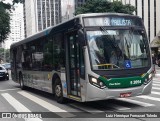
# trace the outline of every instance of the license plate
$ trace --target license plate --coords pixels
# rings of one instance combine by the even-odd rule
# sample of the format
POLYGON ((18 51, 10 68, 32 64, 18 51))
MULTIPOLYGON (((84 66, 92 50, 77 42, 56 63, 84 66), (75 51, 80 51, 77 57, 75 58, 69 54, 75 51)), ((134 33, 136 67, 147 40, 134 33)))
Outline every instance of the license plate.
POLYGON ((126 92, 128 93, 120 93, 120 97, 122 98, 129 97, 131 96, 131 92, 126 92))

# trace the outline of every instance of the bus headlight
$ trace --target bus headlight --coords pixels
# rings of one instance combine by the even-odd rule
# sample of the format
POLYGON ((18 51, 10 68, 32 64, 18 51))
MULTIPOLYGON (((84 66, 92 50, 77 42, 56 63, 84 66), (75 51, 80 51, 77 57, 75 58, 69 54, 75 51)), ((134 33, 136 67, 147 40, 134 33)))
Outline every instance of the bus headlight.
POLYGON ((150 73, 148 77, 148 79, 150 79, 151 81, 152 77, 152 73, 150 73))
POLYGON ((93 77, 89 76, 89 80, 90 84, 91 84, 101 89, 107 88, 106 87, 103 82, 98 79, 97 79, 93 77))
POLYGON ((145 79, 144 83, 145 85, 149 83, 152 79, 153 78, 153 74, 151 73, 147 76, 149 77, 145 79))

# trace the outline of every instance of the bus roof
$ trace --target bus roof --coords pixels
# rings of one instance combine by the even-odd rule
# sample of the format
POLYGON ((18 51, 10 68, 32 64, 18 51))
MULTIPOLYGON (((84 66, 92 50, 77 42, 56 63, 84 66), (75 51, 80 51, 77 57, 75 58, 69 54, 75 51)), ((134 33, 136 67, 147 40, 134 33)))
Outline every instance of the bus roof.
POLYGON ((56 27, 64 24, 68 22, 77 18, 81 18, 80 19, 84 17, 93 17, 97 16, 95 17, 100 16, 108 16, 106 15, 111 16, 120 16, 135 17, 140 18, 139 16, 127 14, 121 13, 88 13, 86 14, 80 14, 71 19, 61 23, 54 26, 52 26, 43 30, 40 32, 30 36, 18 42, 11 45, 10 47, 12 48, 22 44, 26 43, 35 39, 37 39, 41 37, 45 36, 50 33, 52 29, 56 27))
POLYGON ((84 17, 90 17, 94 16, 92 17, 97 16, 102 16, 106 15, 113 16, 111 15, 116 16, 123 16, 136 17, 141 18, 138 16, 129 14, 121 13, 87 13, 85 14, 80 14, 76 16, 79 17, 77 16, 84 17))

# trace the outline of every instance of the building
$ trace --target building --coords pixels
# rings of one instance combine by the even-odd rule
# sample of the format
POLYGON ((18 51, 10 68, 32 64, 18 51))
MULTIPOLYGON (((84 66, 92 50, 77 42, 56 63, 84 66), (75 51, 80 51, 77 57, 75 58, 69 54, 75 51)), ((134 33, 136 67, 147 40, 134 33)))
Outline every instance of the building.
POLYGON ((62 10, 60 11, 62 11, 61 16, 62 14, 62 22, 63 22, 70 19, 74 17, 75 7, 75 0, 62 0, 61 4, 62 8, 61 6, 62 10))
MULTIPOLYGON (((160 7, 160 0, 119 0, 118 1, 122 1, 123 4, 130 4, 136 7, 137 10, 138 11, 134 12, 134 14, 139 16, 143 19, 145 27, 146 27, 146 29, 149 41, 152 42, 155 37, 156 37, 160 30, 160 13, 159 15, 160 7)), ((76 1, 75 5, 75 9, 76 8, 80 6, 86 2, 84 1, 88 1, 86 0, 74 0, 76 1)), ((117 1, 117 0, 107 0, 112 2, 114 1, 117 1)))
POLYGON ((156 54, 157 54, 159 50, 160 52, 160 48, 158 51, 158 47, 160 47, 160 45, 157 44, 157 40, 159 40, 160 41, 160 13, 159 15, 160 7, 160 0, 120 0, 125 4, 130 4, 136 7, 137 11, 136 10, 135 15, 137 15, 141 17, 143 19, 145 27, 147 32, 148 38, 151 44, 152 52, 156 54))
POLYGON ((24 5, 24 21, 25 37, 31 36, 32 35, 47 28, 48 27, 53 26, 59 23, 61 23, 62 19, 61 10, 61 0, 25 0, 24 5))
POLYGON ((143 19, 144 23, 145 26, 147 31, 148 36, 148 40, 149 39, 151 43, 155 37, 156 37, 160 30, 160 13, 159 15, 160 7, 160 0, 123 0, 121 1, 125 4, 129 4, 129 3, 134 6, 136 7, 137 11, 134 13, 139 16, 143 19))
POLYGON ((10 16, 11 14, 10 27, 10 33, 7 39, 8 40, 5 40, 4 48, 9 49, 11 44, 19 41, 23 39, 24 39, 24 25, 23 14, 22 10, 23 12, 23 6, 22 4, 18 4, 15 6, 15 10, 13 11, 11 11, 10 16))

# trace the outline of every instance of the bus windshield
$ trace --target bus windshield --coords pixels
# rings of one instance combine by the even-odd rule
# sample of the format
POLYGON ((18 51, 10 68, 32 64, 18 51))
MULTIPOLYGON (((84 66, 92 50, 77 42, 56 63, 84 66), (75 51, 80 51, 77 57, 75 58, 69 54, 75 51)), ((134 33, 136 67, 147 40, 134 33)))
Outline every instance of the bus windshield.
POLYGON ((89 50, 90 57, 92 69, 95 70, 103 70, 110 69, 108 70, 115 69, 124 69, 137 68, 146 67, 150 64, 149 58, 150 56, 148 48, 148 42, 144 31, 142 30, 136 30, 132 28, 130 29, 118 29, 110 30, 103 28, 99 30, 87 31, 87 39, 89 50))

